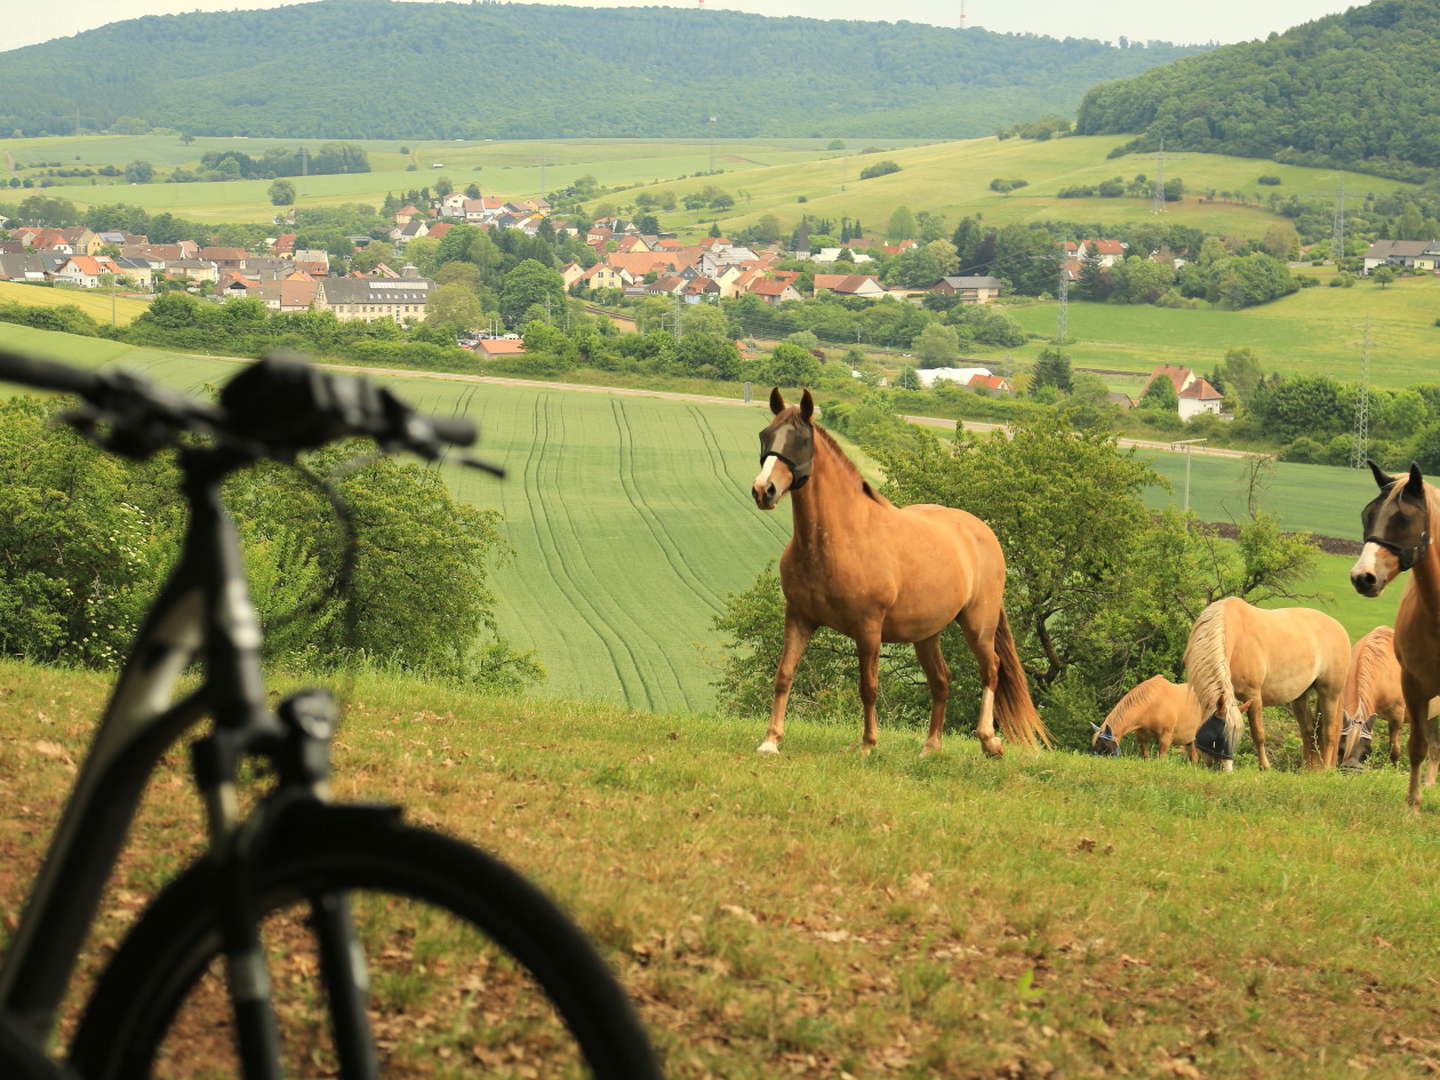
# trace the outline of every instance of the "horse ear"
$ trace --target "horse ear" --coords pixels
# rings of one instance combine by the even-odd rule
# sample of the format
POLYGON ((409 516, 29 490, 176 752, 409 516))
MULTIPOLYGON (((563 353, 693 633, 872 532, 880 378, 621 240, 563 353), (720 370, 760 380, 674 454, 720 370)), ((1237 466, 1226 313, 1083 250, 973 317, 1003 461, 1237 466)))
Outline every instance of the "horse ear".
POLYGON ((785 407, 785 402, 778 386, 772 387, 769 399, 769 405, 773 414, 779 414, 785 407))
POLYGON ((1394 481, 1393 477, 1384 472, 1373 460, 1367 459, 1367 463, 1378 486, 1382 491, 1386 490, 1394 481))
POLYGON ((1093 731, 1098 733, 1101 729, 1101 727, 1090 720, 1090 725, 1093 731))
POLYGON ((807 422, 811 421, 814 410, 814 402, 811 394, 808 388, 803 391, 800 408, 802 418, 807 422))
POLYGON ((1418 464, 1412 461, 1409 472, 1409 477, 1404 490, 1405 494, 1414 498, 1423 499, 1425 491, 1423 477, 1418 464))

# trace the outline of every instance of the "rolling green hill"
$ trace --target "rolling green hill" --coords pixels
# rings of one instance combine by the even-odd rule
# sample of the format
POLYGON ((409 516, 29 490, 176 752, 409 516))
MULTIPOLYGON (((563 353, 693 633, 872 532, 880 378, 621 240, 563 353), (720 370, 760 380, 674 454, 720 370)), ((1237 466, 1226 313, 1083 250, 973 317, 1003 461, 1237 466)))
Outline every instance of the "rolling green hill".
POLYGON ((1321 164, 1335 164, 1421 179, 1420 166, 1440 165, 1440 77, 1433 59, 1440 40, 1440 7, 1431 0, 1380 0, 1302 25, 1266 40, 1224 46, 1204 56, 1188 58, 1125 81, 1095 87, 1087 94, 1079 110, 1077 130, 1085 134, 1144 133, 1140 143, 1150 149, 1163 137, 1168 147, 1321 164))
POLYGON ((1198 49, 1165 45, 1120 49, 1098 41, 964 31, 917 24, 765 17, 734 12, 669 8, 615 9, 515 4, 416 4, 369 0, 330 0, 269 10, 144 17, 10 52, 0 62, 0 130, 33 134, 73 132, 78 108, 81 128, 140 132, 158 126, 196 133, 274 137, 435 138, 598 136, 971 136, 1047 113, 1070 114, 1089 85, 1141 72, 1198 49))
MULTIPOLYGON (((510 470, 505 483, 450 466, 445 474, 459 497, 505 515, 504 533, 515 554, 492 575, 502 632, 517 647, 535 649, 550 673, 541 693, 608 701, 657 712, 710 707, 712 670, 706 658, 718 645, 710 620, 728 594, 746 588, 789 539, 789 508, 768 514, 756 510, 747 493, 755 472, 754 439, 765 418, 762 409, 412 376, 393 381, 406 399, 436 413, 466 412, 481 423, 481 452, 510 470)), ((1288 528, 1352 537, 1359 508, 1369 497, 1369 475, 1318 466, 1280 465, 1261 501, 1288 528)), ((223 382, 236 370, 232 363, 1 324, 0 341, 81 365, 117 362, 147 370, 162 382, 192 390, 223 382)), ((1192 504, 1206 520, 1229 520, 1244 514, 1244 474, 1235 460, 1195 457, 1192 463, 1192 504)), ((1325 559, 1310 588, 1334 599, 1322 601, 1356 636, 1393 617, 1396 589, 1375 601, 1360 601, 1347 590, 1344 558, 1325 559)), ((1184 460, 1177 455, 1148 455, 1173 486, 1148 493, 1150 505, 1161 506, 1181 498, 1184 460)))

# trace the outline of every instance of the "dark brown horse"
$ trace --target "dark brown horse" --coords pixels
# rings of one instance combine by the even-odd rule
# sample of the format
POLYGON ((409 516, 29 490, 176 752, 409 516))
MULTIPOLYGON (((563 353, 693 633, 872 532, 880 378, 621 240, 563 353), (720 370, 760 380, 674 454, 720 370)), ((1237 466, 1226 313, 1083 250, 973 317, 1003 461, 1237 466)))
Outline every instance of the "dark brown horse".
MULTIPOLYGON (((1440 525, 1440 492, 1425 482, 1418 465, 1412 464, 1407 477, 1390 477, 1371 462, 1370 467, 1381 493, 1361 511, 1365 545, 1350 573, 1352 584, 1363 596, 1376 597, 1402 571, 1413 570, 1413 576, 1402 598, 1395 620, 1393 648, 1401 670, 1401 688, 1406 713, 1411 720, 1408 744, 1410 773, 1407 803, 1417 813, 1423 796, 1421 765, 1426 761, 1431 726, 1427 721, 1431 699, 1440 694, 1440 555, 1431 541, 1440 525)), ((1434 783, 1435 775, 1433 766, 1424 781, 1424 787, 1434 783)))
POLYGON ((783 737, 786 706, 795 669, 815 629, 825 625, 853 639, 857 646, 863 714, 862 748, 867 751, 877 743, 876 699, 881 642, 913 642, 931 692, 932 714, 925 752, 939 749, 951 674, 941 651, 941 631, 957 620, 978 663, 983 689, 977 732, 986 754, 1000 755, 1004 748, 995 734, 995 720, 1006 738, 1027 745, 1051 740, 1033 705, 1002 605, 1006 566, 999 543, 989 526, 965 511, 931 504, 898 508, 872 489, 830 436, 813 421, 813 400, 807 389, 799 406, 787 406, 777 387, 769 398, 774 420, 760 433, 761 469, 751 488, 757 507, 771 511, 788 491, 793 509, 793 534, 779 565, 786 603, 784 645, 775 678, 772 718, 758 752, 777 753, 783 737))

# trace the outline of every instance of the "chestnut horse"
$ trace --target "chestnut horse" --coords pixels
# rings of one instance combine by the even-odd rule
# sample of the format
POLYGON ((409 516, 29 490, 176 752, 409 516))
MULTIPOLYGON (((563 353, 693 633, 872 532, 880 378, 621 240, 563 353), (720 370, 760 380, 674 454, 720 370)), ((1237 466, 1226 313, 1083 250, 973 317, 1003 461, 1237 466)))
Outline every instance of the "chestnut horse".
POLYGON ((985 753, 998 757, 1004 750, 994 731, 997 718, 1005 738, 1026 745, 1051 742, 1032 700, 1003 608, 1005 559, 993 531, 966 511, 931 504, 898 508, 871 487, 827 432, 813 421, 813 399, 806 389, 798 406, 787 406, 777 387, 769 397, 774 420, 760 433, 760 471, 751 488, 758 508, 772 511, 788 491, 793 509, 793 535, 779 562, 785 602, 784 643, 775 678, 771 720, 758 752, 779 753, 792 676, 815 629, 827 626, 856 641, 863 717, 862 747, 867 753, 879 739, 875 709, 881 642, 912 642, 932 695, 931 724, 924 752, 939 750, 951 675, 941 650, 941 631, 957 620, 978 663, 983 688, 977 733, 985 753))
MULTIPOLYGON (((1400 761, 1401 747, 1400 735, 1407 718, 1401 686, 1401 668, 1394 651, 1394 631, 1390 626, 1380 626, 1367 633, 1354 646, 1343 696, 1344 725, 1341 738, 1340 759, 1344 766, 1358 767, 1368 756, 1376 719, 1383 718, 1387 721, 1391 765, 1400 761)), ((1432 784, 1440 749, 1431 723, 1429 755, 1432 784)), ((1440 701, 1431 700, 1427 720, 1433 721, 1440 701)))
MULTIPOLYGON (((1394 652, 1401 671, 1401 689, 1407 715, 1412 718, 1408 743, 1410 774, 1407 803, 1417 813, 1422 799, 1421 765, 1427 758, 1430 725, 1413 719, 1428 715, 1431 699, 1440 694, 1440 556, 1430 542, 1440 523, 1440 492, 1425 482, 1418 466, 1412 463, 1407 478, 1391 477, 1372 462, 1368 463, 1381 493, 1361 511, 1365 546, 1350 572, 1352 584, 1363 596, 1376 597, 1399 573, 1413 569, 1414 574, 1400 602, 1394 629, 1394 652)), ((1426 778, 1426 787, 1435 780, 1433 766, 1426 778)))
POLYGON ((1188 683, 1174 684, 1162 675, 1157 675, 1140 683, 1125 695, 1108 714, 1103 725, 1094 728, 1091 747, 1093 753, 1104 756, 1119 755, 1121 740, 1133 730, 1142 757, 1148 757, 1147 744, 1155 746, 1157 759, 1165 757, 1173 744, 1186 747, 1188 757, 1193 764, 1198 758, 1194 743, 1196 733, 1205 717, 1200 701, 1188 683))
POLYGON ((1263 723, 1263 705, 1290 704, 1301 732, 1303 761, 1310 768, 1334 767, 1339 740, 1341 697, 1348 668, 1351 643, 1342 625, 1327 614, 1308 608, 1261 609, 1233 596, 1210 604, 1194 623, 1183 659, 1189 679, 1207 717, 1218 714, 1224 725, 1223 769, 1230 772, 1242 725, 1240 702, 1245 702, 1260 769, 1269 769, 1263 723), (1316 691, 1316 715, 1310 715, 1306 699, 1312 689, 1316 691), (1319 731, 1319 749, 1316 745, 1317 716, 1319 731))

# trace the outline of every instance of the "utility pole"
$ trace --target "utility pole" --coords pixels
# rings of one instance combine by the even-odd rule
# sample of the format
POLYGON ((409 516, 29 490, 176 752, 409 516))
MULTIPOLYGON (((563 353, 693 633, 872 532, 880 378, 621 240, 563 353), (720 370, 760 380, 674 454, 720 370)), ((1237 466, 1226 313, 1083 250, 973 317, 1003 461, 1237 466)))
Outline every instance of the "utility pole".
POLYGON ((1332 245, 1332 257, 1337 268, 1344 257, 1344 213, 1345 197, 1344 176, 1342 172, 1336 200, 1334 219, 1332 245))
POLYGON ((1361 349, 1361 359, 1355 409, 1354 434, 1354 443, 1351 462, 1352 468, 1358 469, 1365 468, 1369 457, 1368 446, 1369 395, 1368 388, 1370 361, 1370 353, 1372 345, 1371 323, 1368 318, 1360 327, 1363 331, 1362 339, 1357 343, 1361 349))

